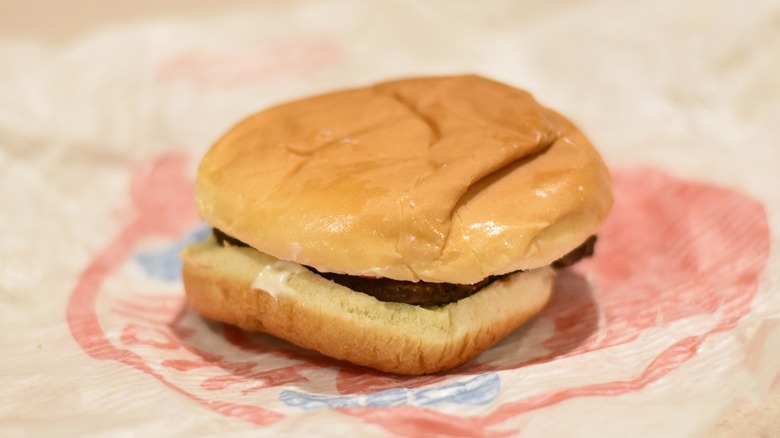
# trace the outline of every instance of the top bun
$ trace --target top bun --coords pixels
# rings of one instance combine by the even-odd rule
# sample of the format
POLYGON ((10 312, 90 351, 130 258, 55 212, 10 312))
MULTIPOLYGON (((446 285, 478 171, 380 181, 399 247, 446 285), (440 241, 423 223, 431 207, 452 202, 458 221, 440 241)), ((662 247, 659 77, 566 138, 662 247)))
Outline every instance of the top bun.
POLYGON ((238 124, 216 143, 201 161, 197 182, 198 208, 205 222, 263 252, 324 271, 404 280, 471 284, 486 277, 548 265, 593 235, 606 217, 612 203, 609 173, 597 151, 577 128, 564 117, 538 104, 527 92, 477 76, 408 79, 322 95, 270 108, 255 114, 238 124))

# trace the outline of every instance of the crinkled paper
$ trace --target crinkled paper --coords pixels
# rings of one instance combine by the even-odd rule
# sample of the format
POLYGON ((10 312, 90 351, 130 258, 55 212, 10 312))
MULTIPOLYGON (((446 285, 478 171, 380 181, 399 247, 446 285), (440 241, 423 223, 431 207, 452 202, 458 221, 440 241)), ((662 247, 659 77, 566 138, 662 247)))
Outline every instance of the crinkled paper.
MULTIPOLYGON (((0 230, 0 346, 0 433, 4 436, 199 436, 203 435, 300 436, 735 436, 780 433, 780 233, 780 74, 780 5, 766 0, 743 5, 732 2, 488 2, 379 2, 325 1, 216 5, 156 14, 153 10, 140 18, 86 23, 76 34, 51 36, 45 28, 29 36, 0 33, 0 230), (568 115, 591 137, 612 169, 616 203, 599 236, 596 256, 558 274, 554 298, 541 314, 478 358, 449 373, 414 378, 385 375, 319 356, 270 337, 202 319, 186 303, 181 285, 179 251, 210 232, 195 212, 193 183, 198 160, 219 135, 248 114, 272 104, 320 92, 406 76, 474 72, 530 90, 539 101, 568 115)), ((68 11, 61 20, 77 20, 78 11, 68 11)))

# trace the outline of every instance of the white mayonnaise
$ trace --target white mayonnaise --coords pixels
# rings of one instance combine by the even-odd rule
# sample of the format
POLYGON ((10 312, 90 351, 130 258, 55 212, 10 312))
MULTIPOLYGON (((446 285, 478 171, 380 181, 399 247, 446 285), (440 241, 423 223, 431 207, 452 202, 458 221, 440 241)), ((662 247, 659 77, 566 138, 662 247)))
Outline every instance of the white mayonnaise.
POLYGON ((297 291, 287 284, 288 279, 291 275, 307 271, 308 270, 299 264, 292 262, 279 260, 271 264, 263 267, 251 285, 253 289, 260 289, 265 291, 276 298, 284 294, 293 294, 297 291))

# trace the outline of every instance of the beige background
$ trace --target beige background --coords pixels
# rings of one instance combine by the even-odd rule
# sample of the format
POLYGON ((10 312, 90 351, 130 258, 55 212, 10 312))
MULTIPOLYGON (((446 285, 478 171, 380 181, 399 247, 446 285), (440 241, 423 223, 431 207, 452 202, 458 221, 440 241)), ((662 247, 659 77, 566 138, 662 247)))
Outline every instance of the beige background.
MULTIPOLYGON (((762 199, 770 206, 770 221, 778 226, 776 195, 765 189, 776 177, 780 162, 776 110, 780 92, 780 7, 768 2, 720 2, 710 7, 707 2, 672 3, 677 9, 659 12, 663 6, 654 7, 648 15, 650 22, 660 14, 669 14, 668 27, 659 28, 658 44, 636 37, 630 24, 621 27, 626 32, 625 51, 621 51, 619 42, 610 42, 611 54, 622 53, 631 60, 638 50, 646 50, 651 61, 678 63, 689 75, 680 78, 664 76, 669 71, 659 68, 652 80, 640 81, 642 87, 650 87, 654 80, 661 81, 678 94, 676 102, 667 109, 673 112, 688 107, 698 110, 708 107, 735 108, 739 105, 748 105, 723 121, 718 114, 703 113, 691 115, 687 122, 701 121, 700 131, 662 135, 660 143, 667 141, 690 145, 687 150, 627 150, 624 139, 630 138, 624 119, 615 128, 612 120, 603 120, 590 108, 578 107, 573 97, 570 101, 548 84, 554 82, 540 73, 531 71, 531 81, 540 85, 541 94, 565 108, 595 136, 609 161, 620 163, 648 162, 739 187, 762 199), (715 66, 713 72, 695 63, 688 64, 693 53, 715 66), (680 46, 673 35, 663 36, 663 32, 680 32, 680 46), (703 157, 702 151, 718 155, 722 158, 703 157), (712 133, 724 125, 728 132, 712 133), (702 30, 702 38, 696 37, 696 29, 702 30), (737 160, 747 163, 735 169, 737 160), (712 136, 699 141, 708 131, 712 136), (743 9, 757 9, 753 15, 743 9), (660 57, 668 52, 670 59, 660 57)), ((20 1, 0 0, 0 44, 6 47, 34 45, 44 51, 66 50, 73 58, 81 41, 114 29, 150 23, 158 26, 167 23, 209 23, 222 16, 228 17, 255 12, 274 15, 283 2, 262 1, 99 1, 20 1)), ((737 401, 710 436, 778 436, 780 432, 780 389, 776 383, 773 395, 737 401)), ((526 2, 523 13, 508 14, 499 26, 511 30, 509 20, 516 18, 518 26, 535 26, 522 18, 528 16, 538 20, 582 9, 584 19, 590 19, 612 9, 609 2, 565 1, 550 5, 543 2, 526 2)), ((777 230, 775 226, 773 233, 774 251, 769 273, 762 283, 763 291, 777 290, 777 230)), ((666 119, 662 115, 652 121, 654 111, 665 111, 663 105, 644 113, 646 126, 634 127, 648 138, 666 119)), ((494 24, 486 21, 481 24, 471 22, 462 29, 451 28, 447 31, 469 38, 480 34, 480 25, 489 31, 494 24)), ((310 87, 322 88, 355 80, 340 70, 310 87)), ((615 81, 611 91, 606 80, 596 84, 601 93, 631 94, 625 82, 615 81)), ((441 20, 469 17, 469 7, 458 1, 453 13, 443 14, 441 20)), ((509 76, 516 64, 495 62, 484 69, 509 76)), ((500 20, 503 15, 497 2, 486 2, 483 6, 491 19, 500 20)), ((632 100, 607 95, 610 102, 630 108, 632 100)), ((600 26, 592 30, 608 40, 616 33, 600 26)), ((422 66, 423 70, 442 70, 447 68, 446 58, 441 63, 422 66)), ((86 254, 100 246, 97 238, 79 250, 86 254)), ((382 76, 381 68, 366 70, 366 77, 382 76)), ((87 183, 74 183, 73 193, 87 189, 87 183)), ((564 67, 551 61, 545 68, 555 71, 564 67)), ((413 66, 403 65, 392 72, 413 71, 413 66)), ((403 11, 415 9, 407 2, 401 2, 403 11)), ((298 92, 291 88, 280 93, 292 96, 298 92)), ((31 212, 46 211, 46 207, 29 207, 31 212)), ((96 224, 112 215, 91 218, 96 224)), ((467 64, 460 60, 451 62, 456 68, 467 64)), ((116 182, 104 189, 108 192, 121 184, 116 182)), ((12 255, 5 251, 0 256, 9 261, 12 255)), ((562 82, 575 76, 561 73, 562 82)), ((419 30, 422 22, 413 22, 409 25, 419 30)), ((575 98, 586 98, 590 95, 584 91, 575 98)), ((6 229, 17 225, 9 218, 6 229)), ((381 7, 389 11, 393 7, 383 2, 381 7)), ((220 128, 215 126, 208 134, 213 136, 220 128)), ((17 146, 5 143, 2 148, 13 149, 17 146)), ((551 48, 532 39, 529 43, 551 48)), ((469 53, 479 53, 479 48, 471 47, 469 53)), ((31 243, 36 233, 28 232, 31 243)), ((87 192, 84 203, 91 202, 87 192)), ((616 29, 621 28, 616 15, 616 29)), ((19 215, 18 225, 25 220, 19 215)), ((10 288, 3 293, 14 294, 10 288)))

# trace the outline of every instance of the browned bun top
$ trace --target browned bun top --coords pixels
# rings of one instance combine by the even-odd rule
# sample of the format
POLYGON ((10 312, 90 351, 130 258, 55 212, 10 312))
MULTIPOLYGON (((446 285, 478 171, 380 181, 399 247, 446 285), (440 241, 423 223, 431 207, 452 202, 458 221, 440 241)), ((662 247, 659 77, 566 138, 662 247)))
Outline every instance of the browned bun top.
POLYGON ((325 271, 416 281, 474 283, 488 276, 547 265, 579 245, 602 224, 612 204, 609 172, 590 142, 564 117, 539 105, 529 93, 477 76, 408 79, 313 97, 260 111, 238 124, 214 145, 201 162, 197 182, 199 211, 206 222, 261 251, 325 271))

